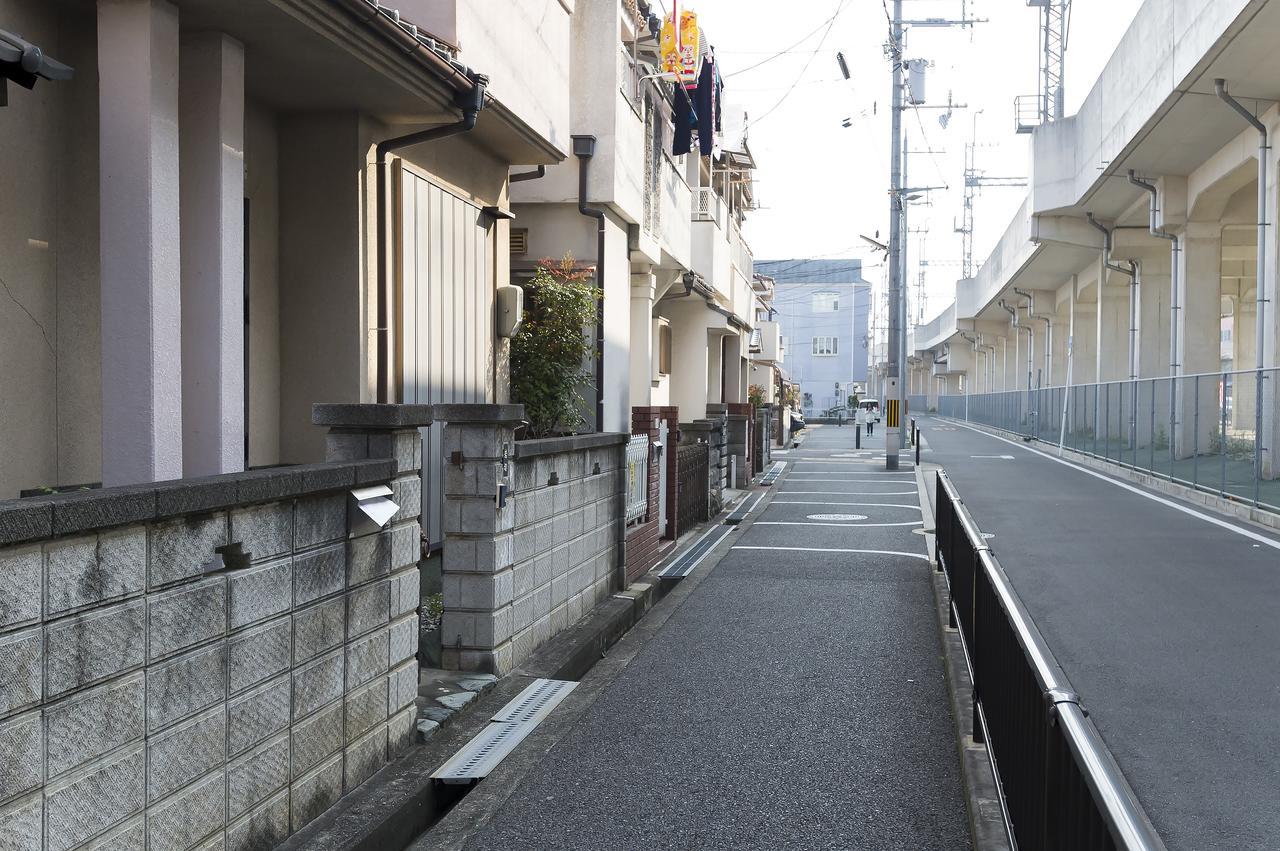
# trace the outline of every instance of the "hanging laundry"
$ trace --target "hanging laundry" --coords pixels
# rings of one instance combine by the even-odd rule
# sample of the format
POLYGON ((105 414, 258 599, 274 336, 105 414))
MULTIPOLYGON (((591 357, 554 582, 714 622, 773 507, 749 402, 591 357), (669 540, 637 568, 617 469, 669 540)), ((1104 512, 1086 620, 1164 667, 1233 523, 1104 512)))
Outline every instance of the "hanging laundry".
POLYGON ((696 114, 695 125, 698 135, 700 153, 704 156, 711 156, 714 149, 717 107, 715 62, 708 61, 703 63, 697 86, 687 91, 692 97, 696 114))
POLYGON ((677 10, 663 22, 660 40, 660 50, 663 73, 676 74, 676 85, 696 85, 703 60, 704 46, 701 31, 697 24, 697 14, 691 11, 681 11, 677 10))
POLYGON ((689 153, 692 147, 693 130, 697 120, 692 98, 693 93, 688 90, 683 86, 676 84, 673 107, 673 133, 672 154, 678 156, 689 153))

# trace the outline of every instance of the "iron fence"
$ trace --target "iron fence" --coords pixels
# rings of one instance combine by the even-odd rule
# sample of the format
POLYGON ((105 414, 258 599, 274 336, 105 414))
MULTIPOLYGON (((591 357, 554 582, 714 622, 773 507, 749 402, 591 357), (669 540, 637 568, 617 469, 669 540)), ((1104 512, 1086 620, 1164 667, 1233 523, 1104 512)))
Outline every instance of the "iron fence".
POLYGON ((1106 851, 1160 851, 1165 848, 1032 620, 945 473, 939 471, 936 489, 936 530, 938 569, 944 571, 950 591, 950 621, 961 633, 973 684, 974 739, 986 742, 996 770, 1010 830, 1020 851, 1095 849, 1106 851))
POLYGON ((709 445, 704 443, 680 445, 677 457, 677 537, 709 519, 709 483, 710 479, 709 454, 709 445))
POLYGON ((938 414, 997 428, 1064 447, 1219 496, 1280 512, 1280 457, 1275 453, 1280 432, 1280 399, 1277 394, 1280 369, 1203 374, 939 397, 938 414))
POLYGON ((626 448, 627 481, 626 516, 626 523, 645 517, 648 503, 648 479, 650 456, 650 442, 648 434, 632 434, 626 448))

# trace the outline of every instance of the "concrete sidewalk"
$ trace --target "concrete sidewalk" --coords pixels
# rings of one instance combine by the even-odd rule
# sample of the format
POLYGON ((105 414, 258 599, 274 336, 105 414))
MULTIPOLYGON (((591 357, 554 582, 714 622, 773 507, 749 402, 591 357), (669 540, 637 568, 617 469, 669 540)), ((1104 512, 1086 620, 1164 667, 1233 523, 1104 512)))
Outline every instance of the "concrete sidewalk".
POLYGON ((924 458, 945 468, 1019 594, 1169 849, 1280 849, 1280 758, 1280 687, 1276 686, 1280 662, 1280 539, 1269 531, 1089 470, 1057 462, 1053 447, 1005 440, 950 421, 931 419, 921 423, 931 451, 924 458))
POLYGON ((853 454, 853 428, 814 428, 803 449, 787 453, 788 472, 744 531, 731 534, 718 564, 699 567, 700 583, 521 782, 489 820, 469 837, 467 848, 912 849, 962 849, 970 846, 956 744, 943 675, 925 547, 913 473, 884 474, 882 461, 853 454))

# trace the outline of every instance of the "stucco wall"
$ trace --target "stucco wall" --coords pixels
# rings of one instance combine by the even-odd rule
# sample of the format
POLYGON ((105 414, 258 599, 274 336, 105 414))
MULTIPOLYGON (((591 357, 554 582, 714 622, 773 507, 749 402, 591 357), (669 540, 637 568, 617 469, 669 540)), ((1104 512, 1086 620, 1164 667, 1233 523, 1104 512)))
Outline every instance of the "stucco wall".
POLYGON ((32 92, 11 84, 0 127, 0 181, 6 201, 0 207, 0 395, 0 498, 17 496, 19 489, 98 480, 101 471, 100 356, 96 31, 93 17, 71 16, 43 4, 0 0, 0 19, 6 29, 20 32, 54 57, 75 67, 75 79, 53 83, 41 81, 32 92))
POLYGON ((245 195, 249 203, 248 265, 250 288, 250 320, 247 338, 250 365, 249 384, 249 465, 256 466, 278 463, 280 458, 279 221, 279 193, 277 116, 261 104, 247 100, 245 121, 246 149, 245 195))

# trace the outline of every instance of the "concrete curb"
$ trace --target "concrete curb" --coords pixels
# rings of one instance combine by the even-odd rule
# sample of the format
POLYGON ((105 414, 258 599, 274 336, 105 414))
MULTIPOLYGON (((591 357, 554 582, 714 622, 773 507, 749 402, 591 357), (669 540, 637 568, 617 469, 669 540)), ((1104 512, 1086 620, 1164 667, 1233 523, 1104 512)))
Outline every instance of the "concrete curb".
MULTIPOLYGON (((962 640, 958 630, 949 627, 949 589, 944 575, 937 570, 936 533, 927 531, 925 536, 930 557, 932 586, 946 681, 956 732, 970 831, 975 851, 1013 851, 989 750, 985 745, 973 741, 973 685, 962 640)), ((939 465, 922 464, 916 468, 917 487, 926 530, 936 529, 930 490, 926 481, 926 469, 931 475, 939 465)))
MULTIPOLYGON (((456 713, 449 724, 393 762, 278 847, 278 851, 398 851, 406 848, 423 849, 459 848, 506 799, 522 777, 572 726, 575 721, 711 571, 703 568, 678 583, 657 580, 656 567, 646 577, 597 606, 579 622, 555 637, 517 668, 456 713), (581 681, 579 686, 495 772, 449 811, 456 798, 437 788, 429 775, 486 726, 492 715, 538 677, 581 681), (670 602, 645 617, 669 596, 670 602)), ((728 509, 682 537, 663 562, 681 555, 708 527, 722 525, 728 509)), ((720 560, 734 535, 727 536, 708 557, 712 566, 720 560)), ((734 529, 747 529, 750 518, 734 529)))

